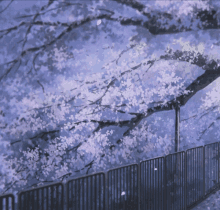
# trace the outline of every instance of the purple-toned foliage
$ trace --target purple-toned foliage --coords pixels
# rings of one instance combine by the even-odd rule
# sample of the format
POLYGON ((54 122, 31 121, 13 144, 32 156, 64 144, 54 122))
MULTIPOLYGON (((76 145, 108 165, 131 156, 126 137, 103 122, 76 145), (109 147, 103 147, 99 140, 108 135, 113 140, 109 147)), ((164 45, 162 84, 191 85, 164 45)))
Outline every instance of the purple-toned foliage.
POLYGON ((219 19, 220 3, 215 1, 137 1, 133 0, 61 1, 5 1, 0 1, 0 128, 0 192, 5 193, 28 188, 39 185, 98 171, 105 171, 113 167, 167 154, 174 151, 174 109, 176 102, 181 105, 180 144, 181 150, 219 140, 220 66, 219 19))

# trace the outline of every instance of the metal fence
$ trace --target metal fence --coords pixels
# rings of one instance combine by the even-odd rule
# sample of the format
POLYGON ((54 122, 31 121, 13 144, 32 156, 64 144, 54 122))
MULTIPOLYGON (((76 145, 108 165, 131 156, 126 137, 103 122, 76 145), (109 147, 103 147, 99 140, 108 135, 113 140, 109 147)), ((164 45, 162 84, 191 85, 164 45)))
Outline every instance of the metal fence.
MULTIPOLYGON (((220 142, 210 144, 190 149, 165 156, 143 161, 138 164, 133 164, 110 170, 106 173, 98 173, 70 180, 64 185, 61 182, 20 192, 18 198, 18 209, 21 210, 104 210, 183 210, 190 209, 203 200, 212 192, 220 187, 220 170, 219 166, 220 162, 220 142)), ((15 198, 13 194, 0 196, 0 210, 15 210, 15 198)))
POLYGON ((64 198, 63 193, 64 188, 62 183, 54 183, 53 185, 49 185, 32 189, 31 190, 23 191, 20 192, 18 198, 19 196, 19 209, 22 210, 60 210, 64 208, 64 204, 63 199, 64 198))
POLYGON ((100 210, 105 208, 105 174, 103 173, 99 173, 97 174, 91 175, 83 177, 77 179, 69 180, 67 183, 67 209, 70 210, 81 210, 79 209, 88 210, 93 210, 100 209, 100 210))
POLYGON ((185 173, 186 163, 185 152, 179 152, 177 153, 171 154, 165 157, 165 174, 164 178, 165 186, 165 190, 164 209, 171 210, 181 209, 185 209, 186 206, 185 201, 185 195, 186 189, 185 191, 186 179, 185 173))
POLYGON ((196 147, 198 148, 188 149, 186 152, 186 157, 187 155, 186 161, 187 159, 186 176, 187 180, 186 187, 187 190, 186 191, 187 201, 186 205, 189 206, 198 201, 202 198, 205 192, 204 189, 205 191, 203 184, 204 184, 203 179, 204 181, 204 147, 196 147))
POLYGON ((108 171, 107 176, 107 202, 108 210, 119 210, 123 209, 130 210, 138 209, 138 164, 132 164, 132 165, 121 167, 108 171))
POLYGON ((14 195, 12 194, 6 194, 8 195, 4 195, 0 196, 0 210, 15 210, 15 204, 14 195))
POLYGON ((140 209, 152 209, 163 210, 165 209, 164 202, 164 190, 165 192, 164 183, 164 175, 165 171, 164 162, 164 157, 157 157, 159 158, 149 159, 151 160, 142 161, 140 164, 140 209))

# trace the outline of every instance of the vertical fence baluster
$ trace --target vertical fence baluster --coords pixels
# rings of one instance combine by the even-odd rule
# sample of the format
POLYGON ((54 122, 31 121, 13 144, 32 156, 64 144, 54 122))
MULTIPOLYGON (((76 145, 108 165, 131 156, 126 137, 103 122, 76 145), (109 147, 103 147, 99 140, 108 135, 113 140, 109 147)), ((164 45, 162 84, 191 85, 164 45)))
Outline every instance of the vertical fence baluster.
POLYGON ((0 197, 0 209, 3 209, 3 203, 2 200, 3 202, 3 197, 0 197))
POLYGON ((218 158, 217 161, 217 168, 218 166, 217 171, 217 180, 219 186, 219 175, 220 177, 219 165, 220 163, 219 158, 220 146, 219 145, 220 145, 218 141, 218 151, 217 158, 218 158))
POLYGON ((185 210, 187 209, 187 152, 184 152, 185 156, 185 165, 184 163, 185 171, 184 184, 185 184, 184 187, 185 192, 184 193, 184 206, 185 210))
POLYGON ((158 172, 156 173, 157 175, 157 200, 159 200, 159 204, 158 201, 156 204, 158 205, 154 207, 156 208, 154 209, 158 209, 159 207, 160 200, 159 193, 159 159, 157 159, 157 165, 156 166, 157 170, 154 172, 158 172))
POLYGON ((167 166, 166 162, 167 156, 165 156, 164 159, 164 167, 165 165, 164 170, 164 210, 167 210, 167 166))
POLYGON ((140 169, 141 171, 140 167, 141 167, 139 163, 138 165, 138 177, 137 182, 138 180, 138 210, 140 210, 140 208, 141 204, 140 206, 141 197, 140 199, 141 195, 141 192, 140 189, 141 191, 140 186, 141 180, 140 176, 141 178, 140 169))
POLYGON ((55 203, 56 207, 56 210, 60 209, 59 208, 59 204, 58 206, 59 202, 59 191, 58 186, 55 187, 56 191, 56 199, 55 197, 56 205, 55 203))
POLYGON ((205 192, 205 146, 203 146, 203 195, 204 197, 206 193, 205 192))
POLYGON ((10 198, 6 197, 6 210, 9 210, 9 199, 10 198))

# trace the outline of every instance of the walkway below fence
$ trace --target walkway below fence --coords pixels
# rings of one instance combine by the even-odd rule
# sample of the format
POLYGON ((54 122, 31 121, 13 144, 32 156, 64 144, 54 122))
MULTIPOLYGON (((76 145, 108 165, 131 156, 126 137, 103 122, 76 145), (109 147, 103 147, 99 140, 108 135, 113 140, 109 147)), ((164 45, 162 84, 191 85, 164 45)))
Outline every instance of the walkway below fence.
POLYGON ((216 191, 210 194, 210 196, 199 204, 191 210, 219 210, 220 208, 220 190, 219 190, 217 191, 216 191))
POLYGON ((14 196, 11 194, 0 196, 0 210, 93 210, 182 210, 191 209, 204 199, 220 186, 220 170, 219 166, 220 160, 220 143, 216 142, 208 145, 198 147, 156 158, 143 161, 138 164, 133 164, 117 168, 110 170, 105 173, 102 172, 74 179, 69 180, 65 185, 60 182, 24 191, 19 192, 18 199, 18 206, 21 208, 15 208, 14 196))

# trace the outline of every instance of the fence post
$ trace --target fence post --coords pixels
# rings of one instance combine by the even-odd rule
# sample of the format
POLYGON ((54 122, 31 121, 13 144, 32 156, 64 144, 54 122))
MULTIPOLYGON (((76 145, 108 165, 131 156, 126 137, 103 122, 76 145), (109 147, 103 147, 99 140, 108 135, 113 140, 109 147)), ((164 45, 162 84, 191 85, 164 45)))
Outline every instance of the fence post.
POLYGON ((140 199, 141 201, 140 196, 140 180, 141 182, 140 177, 140 163, 136 164, 138 165, 138 175, 137 173, 138 177, 137 176, 138 184, 138 210, 140 210, 140 199))
POLYGON ((67 196, 68 198, 67 194, 68 196, 67 191, 67 184, 66 186, 67 181, 65 184, 62 184, 62 194, 63 196, 61 198, 63 202, 61 202, 61 204, 64 209, 64 210, 68 210, 67 207, 67 196))
POLYGON ((13 195, 12 200, 12 210, 15 210, 15 199, 13 195))
MULTIPOLYGON (((103 179, 103 199, 104 205, 103 203, 103 208, 106 209, 106 173, 102 173, 104 174, 103 179)), ((101 180, 99 178, 99 182, 100 186, 99 187, 101 186, 100 182, 101 184, 101 180)), ((88 191, 88 186, 87 189, 88 191)))
POLYGON ((166 201, 167 197, 167 181, 166 174, 167 176, 166 163, 166 157, 168 156, 164 156, 164 210, 167 210, 167 199, 166 201))
POLYGON ((105 204, 104 209, 107 210, 108 210, 108 173, 105 172, 105 184, 104 182, 105 188, 105 204))
POLYGON ((185 185, 184 196, 185 210, 187 209, 187 152, 186 151, 184 152, 185 156, 185 165, 184 163, 185 167, 185 185))
POLYGON ((220 185, 219 180, 220 173, 219 168, 219 141, 218 143, 218 157, 217 155, 218 159, 217 163, 218 161, 218 167, 217 165, 218 169, 217 168, 218 171, 218 178, 217 176, 218 185, 220 185))
POLYGON ((205 196, 205 146, 203 146, 203 196, 205 196))
POLYGON ((21 210, 21 199, 20 192, 17 193, 18 198, 17 201, 18 201, 17 204, 17 210, 21 210))

